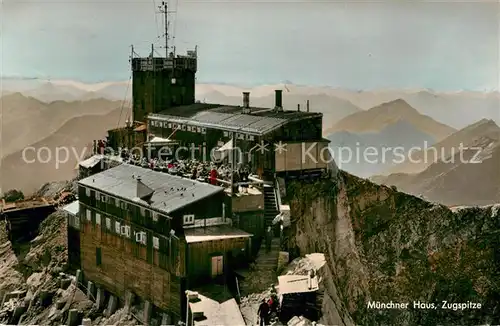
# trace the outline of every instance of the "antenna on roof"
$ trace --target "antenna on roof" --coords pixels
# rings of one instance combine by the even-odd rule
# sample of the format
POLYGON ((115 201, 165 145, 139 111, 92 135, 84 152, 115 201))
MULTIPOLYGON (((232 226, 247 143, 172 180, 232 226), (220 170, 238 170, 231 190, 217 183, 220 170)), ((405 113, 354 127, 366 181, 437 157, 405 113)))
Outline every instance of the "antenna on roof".
POLYGON ((166 58, 170 57, 169 56, 169 47, 168 43, 169 39, 169 25, 168 14, 171 13, 175 13, 175 11, 168 11, 168 1, 162 1, 162 3, 159 7, 160 12, 164 15, 164 24, 165 32, 164 30, 165 36, 164 34, 165 40, 165 48, 166 58))

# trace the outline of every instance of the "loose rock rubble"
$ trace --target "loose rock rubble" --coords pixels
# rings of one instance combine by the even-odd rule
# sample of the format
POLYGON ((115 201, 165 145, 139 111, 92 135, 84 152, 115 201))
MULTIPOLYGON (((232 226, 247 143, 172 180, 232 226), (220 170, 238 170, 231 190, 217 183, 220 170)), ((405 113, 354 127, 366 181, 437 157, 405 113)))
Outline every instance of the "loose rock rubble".
MULTIPOLYGON (((317 271, 323 267, 325 263, 325 259, 324 254, 318 253, 312 253, 314 254, 309 254, 304 257, 293 260, 284 270, 280 275, 307 275, 312 269, 317 271)), ((254 293, 244 297, 241 300, 240 308, 243 316, 248 325, 258 325, 258 308, 263 299, 268 300, 273 292, 272 285, 267 289, 260 293, 254 293)), ((304 325, 314 325, 311 321, 306 320, 305 317, 297 316, 288 322, 288 325, 300 326, 304 325)), ((277 318, 271 318, 271 325, 278 326, 283 325, 277 318)), ((278 286, 276 283, 275 287, 277 290, 278 286)), ((313 323, 318 326, 321 324, 313 323)))
MULTIPOLYGON (((90 319, 92 324, 121 325, 136 325, 137 321, 123 310, 119 310, 108 318, 104 318, 101 312, 97 311, 94 302, 88 299, 85 293, 77 286, 75 276, 66 273, 67 265, 67 230, 65 213, 57 210, 41 223, 38 236, 29 243, 25 244, 22 251, 16 255, 8 238, 4 221, 0 221, 0 324, 55 325, 67 324, 68 315, 70 310, 75 309, 78 313, 78 320, 90 319)), ((53 198, 65 191, 75 191, 74 182, 58 182, 44 185, 34 196, 53 198)))

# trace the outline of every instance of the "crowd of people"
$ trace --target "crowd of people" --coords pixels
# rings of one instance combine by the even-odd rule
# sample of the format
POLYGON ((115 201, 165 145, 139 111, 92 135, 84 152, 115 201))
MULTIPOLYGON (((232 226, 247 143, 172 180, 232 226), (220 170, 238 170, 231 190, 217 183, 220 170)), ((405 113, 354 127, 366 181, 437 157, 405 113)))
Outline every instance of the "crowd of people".
MULTIPOLYGON (((141 157, 137 154, 130 153, 127 149, 121 151, 120 156, 123 162, 151 169, 200 181, 209 183, 215 185, 220 185, 220 180, 226 181, 228 184, 231 180, 231 176, 232 170, 230 165, 222 162, 216 162, 202 161, 194 159, 175 159, 173 158, 164 160, 157 158, 151 158, 141 157)), ((233 173, 233 183, 244 182, 248 183, 251 170, 249 165, 240 164, 233 173)), ((241 188, 243 192, 247 191, 249 185, 242 185, 241 188)), ((238 185, 235 185, 233 191, 238 192, 238 185)))

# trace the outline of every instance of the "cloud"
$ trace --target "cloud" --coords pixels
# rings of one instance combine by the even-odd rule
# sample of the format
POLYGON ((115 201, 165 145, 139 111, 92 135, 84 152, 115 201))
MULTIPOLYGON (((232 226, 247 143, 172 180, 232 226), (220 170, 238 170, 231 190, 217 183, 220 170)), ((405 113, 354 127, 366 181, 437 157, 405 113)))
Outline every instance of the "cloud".
MULTIPOLYGON (((179 3, 177 16, 172 25, 175 35, 175 44, 180 52, 199 44, 200 58, 199 80, 218 80, 230 83, 271 83, 289 79, 304 84, 324 84, 345 88, 422 87, 447 90, 458 89, 472 89, 486 85, 498 86, 498 3, 460 3, 388 2, 378 3, 356 2, 319 2, 303 1, 283 3, 270 2, 246 3, 192 1, 179 3)), ((18 73, 29 76, 37 68, 60 78, 76 78, 86 80, 127 79, 129 72, 128 61, 129 45, 134 44, 138 52, 147 55, 151 44, 158 41, 158 30, 151 1, 133 2, 91 2, 49 3, 41 1, 29 4, 5 4, 4 73, 18 73)))

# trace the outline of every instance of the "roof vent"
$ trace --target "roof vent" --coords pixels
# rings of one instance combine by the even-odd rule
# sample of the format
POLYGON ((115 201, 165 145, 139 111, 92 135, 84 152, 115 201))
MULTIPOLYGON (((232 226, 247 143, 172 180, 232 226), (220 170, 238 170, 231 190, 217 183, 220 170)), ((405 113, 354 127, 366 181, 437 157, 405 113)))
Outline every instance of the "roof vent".
POLYGON ((277 111, 281 111, 283 110, 282 99, 282 90, 275 90, 275 108, 273 108, 277 111))
POLYGON ((142 182, 141 178, 142 177, 138 176, 136 177, 137 183, 136 194, 138 198, 147 202, 150 202, 151 198, 154 194, 154 190, 150 188, 142 182))
POLYGON ((300 112, 301 111, 300 108, 300 104, 297 104, 297 111, 300 112))
POLYGON ((250 112, 250 92, 243 92, 243 108, 242 113, 245 114, 249 114, 250 112))

